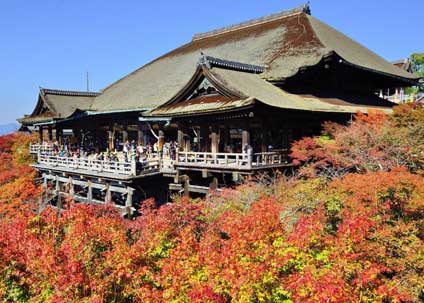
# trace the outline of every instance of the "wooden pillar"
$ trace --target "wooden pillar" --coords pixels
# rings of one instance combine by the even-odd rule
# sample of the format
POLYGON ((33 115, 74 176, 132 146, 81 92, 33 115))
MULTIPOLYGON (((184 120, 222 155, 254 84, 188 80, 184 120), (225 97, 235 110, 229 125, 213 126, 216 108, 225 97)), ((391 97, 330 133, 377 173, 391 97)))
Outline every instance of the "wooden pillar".
POLYGON ((107 203, 111 202, 111 198, 110 183, 108 182, 106 182, 105 187, 106 192, 105 193, 105 203, 107 203))
POLYGON ((185 146, 184 136, 184 132, 179 125, 178 130, 177 137, 177 141, 179 149, 179 151, 185 151, 185 147, 184 144, 185 146))
POLYGON ((186 179, 184 183, 184 196, 189 197, 189 186, 190 184, 189 179, 186 179))
POLYGON ((92 183, 90 179, 87 183, 88 187, 88 191, 87 196, 88 203, 91 203, 92 201, 92 183))
POLYGON ((44 130, 42 126, 39 127, 39 132, 40 142, 41 144, 44 140, 44 133, 43 135, 44 130))
POLYGON ((52 140, 58 141, 58 136, 56 128, 53 129, 52 127, 52 140))
POLYGON ((61 197, 60 184, 59 178, 56 174, 55 179, 56 184, 55 187, 55 191, 57 199, 56 202, 56 207, 59 215, 60 217, 62 206, 62 201, 61 197))
POLYGON ((226 152, 226 149, 228 145, 229 147, 230 139, 230 134, 228 126, 225 126, 223 130, 222 131, 223 150, 224 149, 223 151, 226 152))
POLYGON ((70 175, 69 180, 69 194, 72 199, 74 199, 74 193, 75 195, 74 188, 73 179, 70 175))
POLYGON ((137 174, 137 168, 136 159, 133 157, 131 157, 131 174, 134 176, 138 175, 137 174))
POLYGON ((144 135, 143 131, 139 129, 137 133, 137 145, 139 145, 144 146, 145 144, 144 139, 144 135))
POLYGON ((215 190, 218 189, 218 179, 215 177, 213 177, 212 181, 209 186, 211 190, 215 190))
POLYGON ((160 129, 158 133, 158 149, 159 151, 163 151, 164 144, 165 142, 165 138, 164 133, 162 129, 160 129))
POLYGON ((63 130, 61 129, 56 129, 56 140, 59 142, 60 146, 63 142, 63 130))
POLYGON ((122 132, 122 136, 123 144, 125 144, 125 143, 128 139, 128 132, 125 128, 122 132))
POLYGON ((53 139, 52 131, 52 127, 50 126, 48 126, 48 141, 52 141, 53 139))
POLYGON ((108 131, 108 146, 110 152, 111 150, 111 153, 114 149, 114 132, 112 131, 108 131))
POLYGON ((55 179, 55 190, 57 194, 58 194, 60 190, 59 178, 56 174, 55 179))
POLYGON ((269 141, 268 135, 268 131, 266 127, 264 126, 263 125, 262 132, 261 149, 262 152, 267 152, 268 148, 268 143, 269 145, 268 139, 269 141))
POLYGON ((125 205, 126 209, 126 211, 128 218, 131 218, 132 216, 132 202, 134 189, 130 187, 127 187, 127 197, 125 205))
POLYGON ((250 145, 250 134, 249 130, 245 129, 242 132, 242 148, 244 153, 244 148, 246 144, 249 145, 250 145))
POLYGON ((212 128, 211 139, 211 152, 214 153, 218 153, 219 151, 219 129, 217 126, 213 126, 212 128))
POLYGON ((200 129, 200 150, 198 151, 204 152, 208 152, 209 150, 209 127, 207 126, 201 126, 200 129))
POLYGON ((191 151, 191 137, 189 133, 189 128, 185 127, 183 129, 184 150, 184 151, 189 152, 191 151))

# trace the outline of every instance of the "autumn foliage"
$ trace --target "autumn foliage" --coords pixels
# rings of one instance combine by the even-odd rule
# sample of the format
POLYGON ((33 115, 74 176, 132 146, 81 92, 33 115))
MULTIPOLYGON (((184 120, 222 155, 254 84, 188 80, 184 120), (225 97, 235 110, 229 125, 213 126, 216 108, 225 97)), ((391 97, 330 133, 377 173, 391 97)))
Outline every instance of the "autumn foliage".
POLYGON ((379 171, 389 171, 395 167, 402 166, 406 167, 412 172, 416 172, 424 168, 424 109, 415 105, 408 104, 395 107, 393 116, 376 111, 366 115, 358 113, 352 123, 348 126, 331 123, 324 124, 323 136, 303 138, 293 144, 291 156, 295 164, 301 164, 300 175, 310 177, 316 176, 339 177, 349 172, 356 172, 361 173, 379 171))
POLYGON ((35 135, 29 136, 21 133, 9 134, 11 135, 0 136, 0 219, 10 216, 14 216, 22 207, 26 207, 37 199, 41 189, 33 183, 37 172, 28 165, 32 162, 28 147, 30 142, 35 140, 35 135))
MULTIPOLYGON (((60 216, 52 209, 48 208, 38 215, 29 208, 7 209, 15 215, 0 221, 0 300, 6 302, 304 302, 424 302, 424 181, 421 171, 422 156, 418 149, 420 128, 415 119, 421 119, 421 109, 401 108, 391 117, 380 115, 359 116, 349 127, 331 125, 332 132, 325 138, 305 138, 292 148, 305 173, 299 178, 279 178, 270 183, 251 182, 234 189, 227 189, 219 196, 193 200, 181 198, 157 208, 152 200, 144 201, 139 218, 131 221, 122 219, 112 206, 93 206, 74 204, 60 216), (384 142, 386 155, 380 154, 365 164, 360 164, 360 156, 372 155, 379 150, 378 143, 384 142), (395 125, 400 134, 386 140, 387 125, 395 125), (390 148, 404 151, 394 159, 390 148), (346 138, 350 136, 351 154, 346 150, 346 138), (366 130, 369 138, 363 138, 366 130), (342 131, 350 133, 344 137, 342 131), (409 150, 403 149, 409 143, 409 150)), ((1 148, 12 155, 13 136, 2 140, 1 148)), ((15 183, 17 176, 8 179, 15 183)))

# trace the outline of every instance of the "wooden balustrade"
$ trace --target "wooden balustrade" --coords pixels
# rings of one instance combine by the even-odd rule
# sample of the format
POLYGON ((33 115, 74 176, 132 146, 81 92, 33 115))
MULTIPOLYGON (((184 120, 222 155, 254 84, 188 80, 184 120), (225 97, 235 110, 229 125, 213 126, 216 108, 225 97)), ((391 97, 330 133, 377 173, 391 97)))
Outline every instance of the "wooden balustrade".
POLYGON ((61 167, 71 169, 76 169, 97 172, 102 172, 126 175, 137 175, 156 172, 160 172, 160 161, 156 159, 153 159, 138 163, 134 160, 130 162, 101 160, 82 158, 65 157, 46 155, 40 154, 38 158, 38 163, 54 167, 61 167))
POLYGON ((256 153, 252 154, 246 153, 222 153, 200 152, 186 152, 178 152, 176 163, 177 166, 210 168, 235 169, 249 169, 263 167, 271 167, 286 164, 288 163, 286 151, 256 153))
POLYGON ((118 175, 135 176, 152 173, 157 173, 164 172, 168 173, 174 171, 176 167, 208 168, 212 169, 247 170, 276 167, 288 164, 287 155, 286 151, 256 153, 252 154, 246 153, 222 153, 200 152, 178 152, 175 162, 170 159, 161 159, 158 157, 153 157, 141 162, 137 162, 134 160, 130 162, 119 161, 97 160, 93 159, 55 156, 48 154, 44 154, 39 151, 37 160, 39 164, 55 167, 61 167, 69 169, 118 174, 118 175))
POLYGON ((30 153, 33 154, 43 153, 44 154, 53 152, 54 149, 52 144, 46 143, 30 143, 29 150, 30 148, 30 153))

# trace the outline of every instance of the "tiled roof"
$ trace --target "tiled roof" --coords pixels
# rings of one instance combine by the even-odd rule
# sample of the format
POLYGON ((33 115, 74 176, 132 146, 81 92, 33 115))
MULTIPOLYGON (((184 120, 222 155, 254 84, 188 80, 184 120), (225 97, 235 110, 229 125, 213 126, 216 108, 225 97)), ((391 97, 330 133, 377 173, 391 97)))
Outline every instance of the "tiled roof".
POLYGON ((203 64, 210 68, 211 67, 219 67, 224 68, 241 71, 245 72, 260 73, 264 72, 266 67, 261 65, 256 65, 227 60, 222 59, 209 56, 205 55, 202 53, 200 58, 199 60, 199 64, 203 65, 203 64))
POLYGON ((279 81, 296 75, 300 69, 317 65, 323 58, 334 54, 338 55, 343 63, 377 74, 383 75, 403 84, 416 81, 417 76, 398 68, 348 37, 313 17, 309 15, 308 5, 299 8, 207 33, 198 35, 190 42, 158 58, 107 87, 94 100, 91 110, 109 111, 114 110, 124 110, 138 108, 154 108, 167 102, 175 96, 189 81, 197 67, 200 53, 204 52, 209 58, 210 63, 215 66, 261 73, 262 77, 269 81, 279 81))
POLYGON ((309 3, 299 6, 295 8, 287 10, 281 11, 281 12, 262 17, 250 20, 236 24, 213 30, 206 32, 193 35, 192 41, 202 39, 221 34, 236 30, 238 30, 253 26, 256 26, 263 23, 273 21, 285 17, 295 14, 302 13, 310 14, 310 8, 309 3))
POLYGON ((94 97, 100 95, 100 93, 98 92, 79 91, 61 90, 55 89, 41 88, 40 87, 40 92, 44 94, 44 95, 48 94, 53 95, 72 96, 92 97, 94 97))

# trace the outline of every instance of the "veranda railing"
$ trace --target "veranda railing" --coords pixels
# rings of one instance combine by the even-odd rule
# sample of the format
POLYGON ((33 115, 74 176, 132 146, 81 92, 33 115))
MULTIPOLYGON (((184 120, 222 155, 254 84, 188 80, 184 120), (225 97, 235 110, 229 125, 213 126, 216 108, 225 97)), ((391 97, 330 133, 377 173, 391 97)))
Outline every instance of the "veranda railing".
POLYGON ((245 169, 251 169, 257 167, 276 166, 288 163, 287 152, 288 151, 282 150, 277 152, 249 153, 223 153, 201 152, 178 152, 176 161, 176 165, 190 166, 195 167, 226 168, 245 169))
POLYGON ((78 169, 97 172, 104 172, 125 175, 137 175, 160 171, 160 161, 156 159, 149 159, 142 162, 138 162, 134 160, 130 162, 119 161, 97 160, 85 158, 65 157, 56 156, 39 154, 37 163, 55 167, 61 167, 71 169, 78 169))

